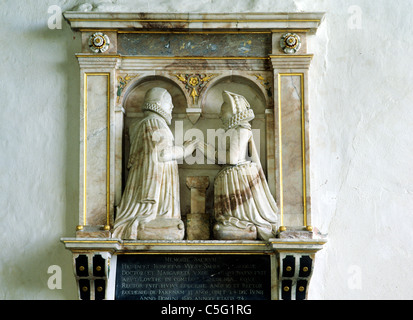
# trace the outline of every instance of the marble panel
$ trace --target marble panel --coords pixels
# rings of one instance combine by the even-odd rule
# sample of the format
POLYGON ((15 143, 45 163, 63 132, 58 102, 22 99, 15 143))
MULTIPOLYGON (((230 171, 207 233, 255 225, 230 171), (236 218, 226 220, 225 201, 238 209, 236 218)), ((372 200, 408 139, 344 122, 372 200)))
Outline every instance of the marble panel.
POLYGON ((107 200, 108 192, 107 179, 109 150, 108 149, 108 125, 109 99, 109 89, 108 84, 111 76, 107 73, 92 73, 85 75, 85 98, 86 124, 85 129, 87 138, 87 142, 85 147, 86 175, 84 180, 86 183, 85 194, 85 219, 86 225, 106 225, 107 219, 107 200))
POLYGON ((305 148, 303 121, 304 112, 303 81, 304 74, 296 73, 286 74, 279 74, 279 116, 281 131, 279 155, 280 165, 280 182, 281 186, 280 197, 282 197, 282 203, 283 225, 288 226, 303 226, 304 222, 305 208, 306 204, 305 191, 305 165, 303 168, 303 163, 305 163, 305 153, 303 153, 303 146, 305 148))
POLYGON ((273 109, 266 109, 265 115, 266 137, 265 135, 266 143, 266 161, 262 161, 263 165, 267 167, 266 173, 267 171, 267 180, 269 188, 276 201, 279 202, 276 198, 276 160, 275 153, 276 147, 274 133, 275 128, 274 119, 274 114, 273 109))
POLYGON ((178 56, 223 57, 237 56, 242 57, 266 57, 270 54, 271 42, 271 35, 269 32, 263 33, 170 33, 166 32, 160 33, 152 33, 120 33, 118 36, 118 53, 124 55, 153 56, 174 57, 178 56))
POLYGON ((114 130, 115 150, 114 155, 115 159, 114 180, 114 202, 115 206, 119 205, 121 200, 122 190, 122 163, 123 155, 122 151, 123 143, 123 138, 124 116, 124 109, 119 106, 115 109, 114 118, 115 116, 114 123, 114 130))

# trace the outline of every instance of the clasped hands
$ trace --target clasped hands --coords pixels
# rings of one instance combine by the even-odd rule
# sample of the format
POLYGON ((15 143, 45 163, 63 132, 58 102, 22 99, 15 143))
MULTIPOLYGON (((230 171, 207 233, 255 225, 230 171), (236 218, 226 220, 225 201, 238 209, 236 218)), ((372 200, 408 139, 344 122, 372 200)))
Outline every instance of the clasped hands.
POLYGON ((195 138, 195 139, 188 140, 183 143, 183 145, 185 157, 190 155, 197 149, 201 151, 201 152, 205 154, 205 152, 204 150, 207 146, 204 142, 200 140, 195 138))

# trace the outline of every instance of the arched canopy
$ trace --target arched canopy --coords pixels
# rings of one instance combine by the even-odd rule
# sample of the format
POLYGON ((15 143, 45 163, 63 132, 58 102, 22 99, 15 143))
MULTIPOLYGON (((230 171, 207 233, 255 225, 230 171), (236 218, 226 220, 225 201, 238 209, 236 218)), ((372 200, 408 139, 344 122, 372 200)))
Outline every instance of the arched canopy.
POLYGON ((244 96, 250 104, 255 114, 261 114, 265 113, 265 109, 268 108, 268 102, 265 94, 260 87, 252 80, 244 76, 232 75, 228 75, 215 79, 214 83, 211 83, 204 94, 202 104, 203 114, 220 114, 220 108, 223 102, 222 93, 225 90, 244 96))
POLYGON ((123 107, 127 113, 137 113, 142 112, 141 108, 143 103, 146 92, 150 89, 154 87, 161 87, 167 90, 171 94, 174 106, 173 113, 185 113, 187 106, 187 101, 184 93, 178 84, 177 84, 169 78, 157 75, 153 75, 135 79, 129 86, 128 86, 123 98, 122 103, 123 107))

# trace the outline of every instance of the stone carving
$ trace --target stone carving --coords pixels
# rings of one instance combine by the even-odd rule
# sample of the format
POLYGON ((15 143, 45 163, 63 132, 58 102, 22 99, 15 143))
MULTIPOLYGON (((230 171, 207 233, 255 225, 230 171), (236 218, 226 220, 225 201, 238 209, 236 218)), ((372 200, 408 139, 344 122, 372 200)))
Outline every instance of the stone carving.
POLYGON ((117 77, 118 82, 117 93, 117 103, 121 102, 120 101, 120 98, 124 89, 128 83, 129 82, 133 79, 137 77, 139 75, 135 75, 131 76, 127 74, 124 77, 120 76, 117 77))
POLYGON ((142 108, 144 112, 144 119, 133 123, 129 128, 130 140, 130 153, 128 163, 129 174, 125 188, 117 213, 112 237, 124 239, 161 240, 182 240, 184 236, 184 224, 181 218, 179 194, 179 181, 177 160, 186 157, 195 150, 197 140, 184 142, 183 147, 174 146, 174 138, 169 127, 171 123, 173 106, 171 96, 166 89, 156 87, 151 89, 146 93, 144 103, 142 108))
POLYGON ((301 47, 301 41, 300 37, 296 34, 290 33, 286 33, 281 37, 280 44, 281 47, 285 53, 290 54, 296 53, 301 47))
POLYGON ((108 50, 110 45, 110 41, 109 37, 101 32, 97 32, 93 34, 92 34, 89 39, 89 48, 95 53, 102 53, 108 50))
POLYGON ((190 91, 190 95, 193 100, 194 105, 196 101, 196 100, 199 96, 200 93, 206 84, 208 82, 215 76, 214 74, 210 75, 192 74, 176 74, 177 79, 181 81, 185 86, 188 91, 190 91))
POLYGON ((213 230, 215 238, 221 240, 254 239, 258 238, 264 240, 276 237, 278 217, 278 210, 276 202, 271 194, 259 160, 259 156, 254 143, 250 122, 254 117, 254 113, 248 102, 243 96, 226 91, 223 91, 224 102, 221 108, 220 117, 225 127, 225 138, 219 140, 218 150, 213 153, 210 145, 199 143, 201 151, 208 155, 215 154, 216 160, 224 166, 215 177, 214 188, 214 207, 216 223, 213 230), (227 142, 229 136, 229 145, 227 142))
POLYGON ((258 74, 255 75, 256 78, 261 84, 265 89, 269 98, 270 97, 272 96, 271 86, 271 82, 267 80, 267 79, 262 76, 258 74))

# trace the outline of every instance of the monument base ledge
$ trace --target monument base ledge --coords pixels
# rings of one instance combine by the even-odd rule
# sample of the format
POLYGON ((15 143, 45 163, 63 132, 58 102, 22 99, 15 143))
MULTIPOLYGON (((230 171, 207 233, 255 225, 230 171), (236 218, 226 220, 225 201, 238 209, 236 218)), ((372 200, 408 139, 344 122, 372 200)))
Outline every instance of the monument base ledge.
POLYGON ((302 250, 311 253, 315 253, 323 248, 323 245, 328 241, 324 238, 305 238, 301 239, 293 238, 274 238, 267 241, 253 240, 184 240, 177 241, 163 240, 124 240, 112 238, 60 238, 67 249, 73 252, 81 251, 86 252, 106 251, 112 254, 135 253, 151 253, 160 252, 168 254, 179 253, 177 252, 192 254, 197 253, 201 254, 211 252, 234 254, 244 253, 264 253, 271 254, 287 250, 295 251, 302 250))
MULTIPOLYGON (((274 300, 303 300, 307 298, 308 288, 314 266, 315 255, 327 242, 326 238, 274 238, 267 241, 240 240, 184 240, 178 241, 156 240, 125 240, 110 238, 62 238, 61 242, 72 252, 75 277, 77 282, 79 299, 84 300, 116 300, 117 281, 124 281, 117 275, 118 259, 134 256, 133 260, 138 261, 136 267, 140 265, 140 258, 144 265, 147 257, 176 257, 177 262, 167 268, 181 268, 178 260, 184 257, 199 257, 203 255, 203 259, 216 259, 216 261, 228 261, 228 257, 233 257, 234 266, 238 267, 239 263, 247 265, 250 270, 254 270, 254 265, 265 259, 269 263, 266 270, 270 278, 270 293, 264 297, 274 300), (251 258, 256 255, 257 259, 251 258)), ((223 271, 228 270, 228 266, 222 266, 223 271)), ((230 269, 236 273, 235 269, 230 269)))

